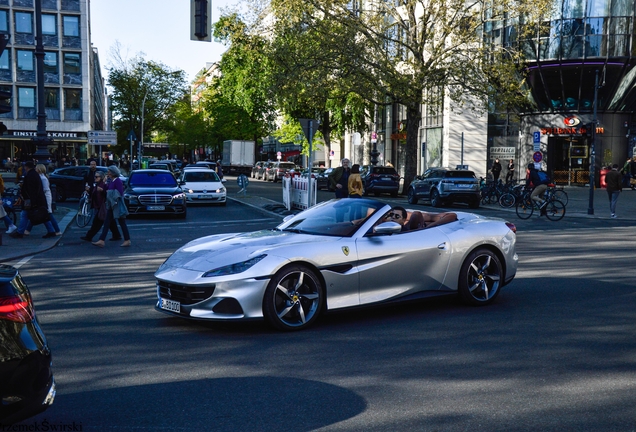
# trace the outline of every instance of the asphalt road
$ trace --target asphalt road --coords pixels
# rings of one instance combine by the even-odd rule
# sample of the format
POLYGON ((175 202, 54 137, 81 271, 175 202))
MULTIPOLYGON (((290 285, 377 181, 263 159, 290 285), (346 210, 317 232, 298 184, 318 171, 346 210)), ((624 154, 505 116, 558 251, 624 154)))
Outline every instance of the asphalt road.
MULTIPOLYGON (((280 219, 230 201, 226 207, 190 208, 186 221, 166 219, 131 219, 132 247, 123 249, 114 241, 102 250, 78 239, 84 231, 72 226, 56 248, 17 264, 31 289, 40 321, 52 347, 58 394, 53 407, 22 425, 80 426, 85 431, 131 430, 152 431, 400 431, 636 431, 636 294, 633 289, 633 227, 619 222, 609 229, 605 221, 592 219, 558 224, 538 219, 531 222, 519 221, 518 250, 521 265, 516 278, 490 307, 465 307, 453 298, 428 300, 412 304, 335 313, 321 318, 316 326, 300 333, 279 333, 261 323, 211 324, 186 321, 164 315, 152 309, 156 298, 153 273, 170 252, 190 239, 213 233, 272 228, 280 219)), ((280 185, 261 184, 275 193, 280 185)))

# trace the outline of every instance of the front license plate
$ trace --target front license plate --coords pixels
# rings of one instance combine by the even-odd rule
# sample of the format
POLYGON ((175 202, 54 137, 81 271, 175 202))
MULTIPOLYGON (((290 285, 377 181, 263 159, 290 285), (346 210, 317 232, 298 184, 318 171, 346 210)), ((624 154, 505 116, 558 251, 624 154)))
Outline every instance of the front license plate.
POLYGON ((180 313, 180 303, 175 301, 170 300, 161 298, 160 301, 160 308, 166 310, 171 311, 176 313, 180 313))
POLYGON ((147 206, 147 210, 150 211, 161 211, 165 210, 165 206, 147 206))
POLYGON ((210 199, 214 197, 211 195, 198 195, 198 199, 210 199))

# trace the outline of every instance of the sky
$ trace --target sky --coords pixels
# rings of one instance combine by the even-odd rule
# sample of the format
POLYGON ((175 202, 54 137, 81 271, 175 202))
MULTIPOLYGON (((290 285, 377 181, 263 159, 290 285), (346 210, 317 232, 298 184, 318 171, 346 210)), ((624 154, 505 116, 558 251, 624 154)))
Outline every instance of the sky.
MULTIPOLYGON (((91 35, 93 47, 98 49, 103 77, 108 77, 105 69, 111 62, 111 49, 118 40, 127 58, 131 58, 141 52, 145 53, 144 59, 158 61, 173 69, 180 69, 186 72, 188 82, 192 81, 198 72, 205 67, 206 62, 218 61, 227 47, 217 42, 190 41, 190 0, 90 0, 91 16, 91 35)), ((228 6, 234 3, 229 0, 212 0, 212 23, 218 21, 220 14, 219 8, 228 6)))

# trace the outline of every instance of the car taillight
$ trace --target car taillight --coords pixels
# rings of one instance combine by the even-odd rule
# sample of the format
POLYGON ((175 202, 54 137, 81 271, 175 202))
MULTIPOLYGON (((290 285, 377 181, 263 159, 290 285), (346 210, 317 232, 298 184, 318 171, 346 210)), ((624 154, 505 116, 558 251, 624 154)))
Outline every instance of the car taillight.
POLYGON ((515 225, 509 222, 507 222, 505 223, 512 232, 516 234, 517 230, 515 225))
POLYGON ((4 319, 17 322, 26 323, 32 321, 34 317, 34 313, 30 298, 23 296, 12 296, 10 297, 0 297, 0 319, 4 319))

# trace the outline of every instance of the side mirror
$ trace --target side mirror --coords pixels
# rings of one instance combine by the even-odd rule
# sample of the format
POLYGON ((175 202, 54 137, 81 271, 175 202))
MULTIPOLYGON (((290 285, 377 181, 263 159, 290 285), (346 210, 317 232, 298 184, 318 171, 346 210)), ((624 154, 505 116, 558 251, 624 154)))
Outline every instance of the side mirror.
POLYGON ((400 233, 402 229, 402 226, 396 222, 388 221, 389 222, 384 222, 374 227, 373 230, 374 234, 379 234, 388 235, 400 233))
POLYGON ((221 178, 221 182, 224 183, 227 181, 224 177, 222 180, 221 178))

